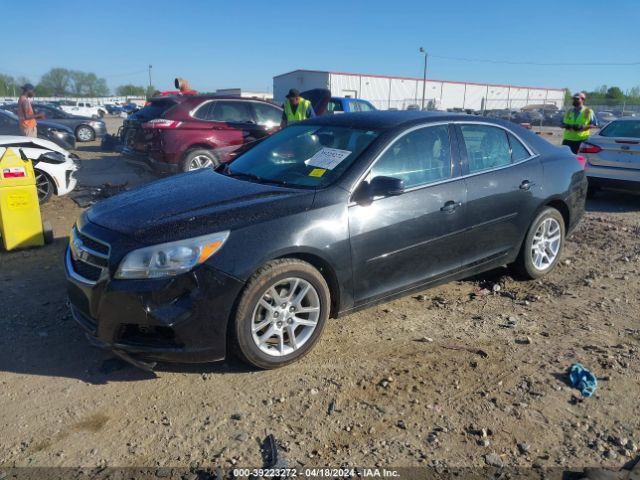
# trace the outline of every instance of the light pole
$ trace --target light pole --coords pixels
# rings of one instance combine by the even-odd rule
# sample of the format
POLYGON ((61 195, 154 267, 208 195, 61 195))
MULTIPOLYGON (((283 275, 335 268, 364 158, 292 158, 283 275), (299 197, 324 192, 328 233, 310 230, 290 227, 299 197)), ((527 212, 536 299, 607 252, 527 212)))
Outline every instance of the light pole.
POLYGON ((423 47, 420 47, 419 51, 424 54, 424 61, 423 82, 422 101, 422 105, 421 108, 424 112, 425 104, 425 97, 426 85, 427 67, 427 63, 428 55, 426 51, 423 47))
POLYGON ((152 66, 150 63, 148 66, 149 84, 150 89, 152 85, 152 79, 151 74, 152 66))

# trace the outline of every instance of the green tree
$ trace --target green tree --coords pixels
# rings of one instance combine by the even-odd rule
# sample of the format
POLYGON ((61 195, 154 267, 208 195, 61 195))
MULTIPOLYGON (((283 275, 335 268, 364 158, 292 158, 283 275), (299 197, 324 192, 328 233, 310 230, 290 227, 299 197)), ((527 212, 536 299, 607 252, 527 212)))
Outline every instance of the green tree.
POLYGON ((89 85, 88 95, 98 97, 104 96, 108 96, 110 92, 105 78, 98 78, 89 85))
POLYGON ((612 101, 621 102, 625 101, 625 96, 621 89, 618 87, 613 86, 613 87, 608 88, 606 94, 606 98, 612 101))
POLYGON ((144 87, 131 84, 125 84, 117 87, 116 91, 117 95, 122 96, 144 96, 146 92, 144 87))
POLYGON ((65 68, 53 68, 43 75, 40 82, 41 89, 51 92, 52 95, 64 95, 68 93, 72 81, 71 76, 71 72, 65 68))
POLYGON ((19 87, 17 84, 16 79, 12 76, 4 74, 0 74, 0 96, 12 96, 19 95, 20 91, 19 87))
POLYGON ((149 85, 146 89, 146 98, 151 98, 157 90, 153 85, 149 85))

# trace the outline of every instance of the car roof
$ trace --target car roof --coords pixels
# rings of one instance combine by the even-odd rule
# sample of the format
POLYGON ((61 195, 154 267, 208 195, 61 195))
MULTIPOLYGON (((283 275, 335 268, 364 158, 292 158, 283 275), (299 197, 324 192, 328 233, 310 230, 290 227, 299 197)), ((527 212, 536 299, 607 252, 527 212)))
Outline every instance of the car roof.
POLYGON ((443 121, 462 121, 466 120, 473 121, 481 120, 493 123, 499 123, 492 119, 471 115, 447 112, 396 111, 373 111, 369 112, 358 112, 316 117, 305 121, 305 123, 320 125, 328 125, 385 130, 413 124, 426 123, 431 123, 443 121))

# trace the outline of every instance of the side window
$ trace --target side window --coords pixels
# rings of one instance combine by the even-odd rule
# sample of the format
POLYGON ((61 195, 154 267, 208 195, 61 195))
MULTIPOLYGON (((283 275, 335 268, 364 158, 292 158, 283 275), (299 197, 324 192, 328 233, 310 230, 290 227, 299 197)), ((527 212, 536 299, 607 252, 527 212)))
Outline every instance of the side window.
POLYGON ((372 111, 374 110, 371 105, 365 102, 359 102, 360 110, 361 111, 365 112, 366 111, 372 111))
POLYGON ((194 118, 202 120, 210 120, 209 115, 210 111, 214 108, 215 102, 206 102, 201 104, 193 114, 194 118))
POLYGON ((451 155, 448 125, 440 125, 418 129, 405 135, 396 141, 373 166, 369 177, 386 176, 400 178, 404 181, 405 188, 409 188, 446 179, 451 177, 451 155))
POLYGON ((361 110, 360 106, 360 102, 352 100, 349 100, 349 111, 352 112, 360 112, 361 110))
POLYGON ((333 100, 333 99, 328 102, 327 109, 327 113, 329 114, 333 114, 337 112, 341 113, 344 111, 342 106, 342 102, 338 100, 333 100))
POLYGON ((461 125, 462 134, 467 153, 470 174, 477 172, 510 164, 511 162, 510 148, 506 132, 500 128, 483 125, 461 125))
POLYGON ((219 101, 214 103, 216 104, 209 112, 208 119, 213 121, 239 123, 244 123, 253 122, 253 117, 249 108, 247 102, 235 101, 219 101))
POLYGON ((511 157, 513 162, 517 162, 525 159, 530 157, 531 155, 521 142, 513 135, 509 133, 508 135, 511 148, 511 157))
POLYGON ((258 124, 271 128, 280 125, 282 117, 282 111, 277 108, 267 104, 263 103, 256 102, 252 102, 258 124))

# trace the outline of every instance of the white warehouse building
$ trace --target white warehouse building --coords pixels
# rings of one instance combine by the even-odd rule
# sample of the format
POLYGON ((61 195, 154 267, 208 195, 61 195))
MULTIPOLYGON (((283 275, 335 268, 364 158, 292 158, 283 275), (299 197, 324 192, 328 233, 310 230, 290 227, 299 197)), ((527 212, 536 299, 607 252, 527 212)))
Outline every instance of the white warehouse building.
MULTIPOLYGON (((291 72, 275 76, 273 80, 273 93, 275 102, 283 102, 289 89, 294 88, 303 91, 318 88, 328 88, 334 96, 357 98, 368 100, 379 109, 385 110, 390 108, 403 110, 412 105, 420 106, 422 102, 423 88, 423 80, 418 78, 306 70, 296 70, 291 72)), ((505 109, 519 109, 528 105, 554 105, 559 108, 563 107, 565 96, 564 89, 539 87, 489 84, 470 82, 435 80, 427 78, 425 92, 425 107, 441 110, 456 108, 478 110, 505 109)))

